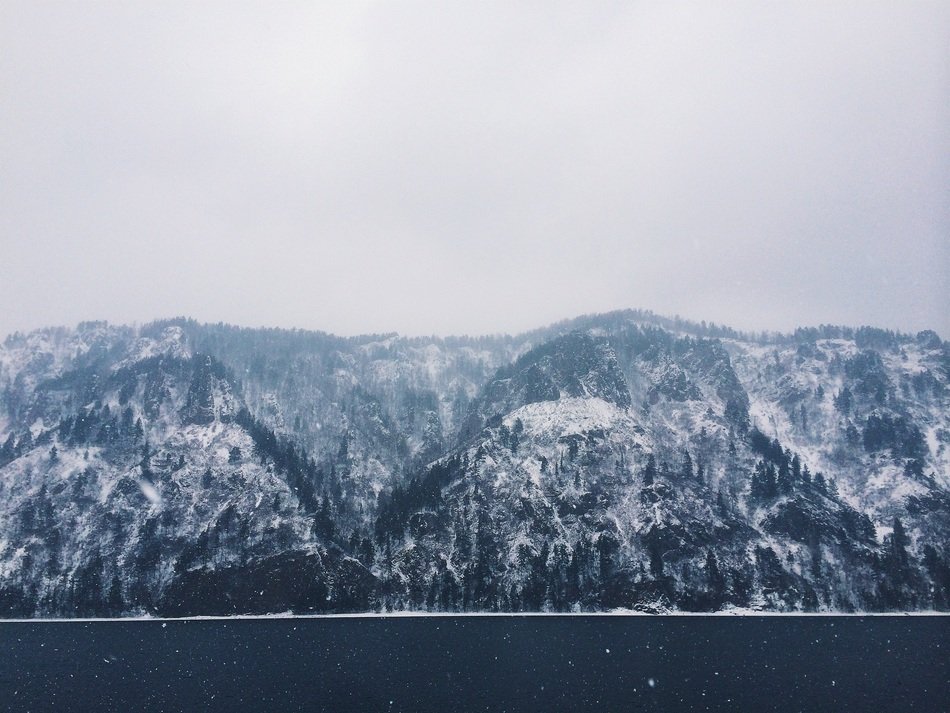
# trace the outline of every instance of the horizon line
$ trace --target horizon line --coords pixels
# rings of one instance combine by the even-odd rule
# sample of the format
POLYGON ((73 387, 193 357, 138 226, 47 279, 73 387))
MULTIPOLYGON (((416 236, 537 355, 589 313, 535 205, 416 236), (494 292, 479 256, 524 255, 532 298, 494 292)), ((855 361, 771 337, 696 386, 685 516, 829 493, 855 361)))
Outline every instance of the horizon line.
POLYGON ((457 339, 517 339, 586 319, 629 316, 636 322, 654 323, 667 329, 687 331, 707 329, 733 333, 733 338, 745 341, 776 340, 793 337, 800 331, 828 329, 853 330, 870 329, 893 333, 897 338, 914 338, 923 333, 932 332, 943 342, 943 337, 933 328, 915 331, 903 331, 899 329, 868 324, 854 325, 823 323, 815 325, 799 325, 790 331, 737 329, 727 324, 703 320, 697 321, 677 314, 670 316, 657 313, 649 309, 628 307, 598 312, 589 312, 575 315, 516 332, 492 332, 475 334, 401 333, 396 330, 385 332, 364 332, 345 335, 310 327, 293 327, 258 325, 254 326, 224 321, 204 321, 185 315, 155 318, 146 321, 112 322, 106 319, 89 319, 81 320, 72 325, 46 325, 27 330, 17 329, 0 337, 0 345, 17 336, 26 336, 43 331, 62 330, 77 331, 85 325, 103 325, 109 327, 126 327, 140 330, 154 325, 181 321, 192 322, 201 327, 220 326, 243 330, 273 330, 321 335, 344 340, 359 340, 373 337, 413 340, 437 339, 447 341, 457 339))

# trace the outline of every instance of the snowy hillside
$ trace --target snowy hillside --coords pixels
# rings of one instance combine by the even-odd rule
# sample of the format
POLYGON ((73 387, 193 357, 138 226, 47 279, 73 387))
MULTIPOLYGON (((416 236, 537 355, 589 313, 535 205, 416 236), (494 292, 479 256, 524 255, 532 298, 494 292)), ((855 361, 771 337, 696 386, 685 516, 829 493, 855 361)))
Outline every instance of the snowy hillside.
POLYGON ((0 616, 41 616, 379 610, 583 611, 622 608, 650 611, 740 609, 836 611, 950 608, 950 347, 930 331, 912 337, 879 330, 825 327, 755 338, 722 327, 688 324, 639 311, 584 317, 514 337, 407 339, 392 334, 343 339, 322 333, 209 325, 179 319, 130 328, 97 323, 10 336, 0 348, 0 616))

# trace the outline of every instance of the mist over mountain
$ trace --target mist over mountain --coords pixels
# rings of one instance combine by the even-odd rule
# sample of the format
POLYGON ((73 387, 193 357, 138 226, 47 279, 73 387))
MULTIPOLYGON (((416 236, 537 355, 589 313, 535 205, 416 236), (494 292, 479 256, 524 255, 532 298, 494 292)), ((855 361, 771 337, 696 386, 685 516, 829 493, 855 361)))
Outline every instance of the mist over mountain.
POLYGON ((626 311, 582 317, 516 336, 406 338, 391 334, 346 338, 310 331, 242 328, 177 319, 135 327, 96 323, 10 335, 0 348, 0 617, 170 615, 390 610, 473 611, 725 610, 830 611, 948 610, 950 597, 950 346, 930 330, 911 335, 873 328, 817 327, 786 334, 747 335, 727 328, 626 311))

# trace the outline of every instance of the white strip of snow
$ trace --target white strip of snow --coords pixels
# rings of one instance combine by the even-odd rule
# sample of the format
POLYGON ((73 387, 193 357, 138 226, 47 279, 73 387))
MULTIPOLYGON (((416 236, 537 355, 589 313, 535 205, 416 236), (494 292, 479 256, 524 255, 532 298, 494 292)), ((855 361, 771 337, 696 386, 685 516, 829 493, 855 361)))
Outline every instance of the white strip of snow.
POLYGON ((773 612, 737 609, 726 611, 708 613, 694 612, 672 612, 657 614, 625 610, 617 610, 605 612, 571 613, 528 612, 520 613, 469 612, 461 613, 439 612, 382 612, 331 614, 299 614, 283 613, 260 615, 168 617, 83 618, 0 619, 0 624, 11 623, 72 623, 129 622, 206 621, 230 621, 288 619, 337 619, 432 618, 530 618, 575 618, 620 617, 664 618, 673 617, 739 617, 758 618, 771 617, 854 618, 877 617, 893 618, 898 617, 939 617, 950 618, 950 613, 937 611, 868 613, 846 612, 773 612))

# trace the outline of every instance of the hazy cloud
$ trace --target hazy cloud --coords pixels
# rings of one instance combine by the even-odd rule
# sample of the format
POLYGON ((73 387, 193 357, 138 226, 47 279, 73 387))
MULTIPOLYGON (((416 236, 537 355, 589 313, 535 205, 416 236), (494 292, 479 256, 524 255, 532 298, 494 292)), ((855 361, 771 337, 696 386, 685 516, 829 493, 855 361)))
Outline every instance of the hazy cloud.
POLYGON ((950 332, 950 199, 950 6, 945 3, 626 3, 53 3, 0 4, 0 332, 98 318, 130 322, 185 313, 201 320, 316 328, 345 334, 395 330, 408 333, 514 331, 585 312, 632 306, 756 329, 834 322, 950 332))

